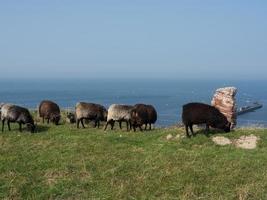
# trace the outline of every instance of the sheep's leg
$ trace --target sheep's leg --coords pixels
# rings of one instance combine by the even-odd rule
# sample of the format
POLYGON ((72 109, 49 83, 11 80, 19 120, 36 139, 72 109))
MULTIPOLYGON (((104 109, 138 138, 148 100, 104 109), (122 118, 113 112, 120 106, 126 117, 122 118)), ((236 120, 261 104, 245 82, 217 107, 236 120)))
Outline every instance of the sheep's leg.
POLYGON ((206 128, 205 133, 208 134, 209 132, 209 126, 210 125, 206 124, 206 128))
POLYGON ((193 125, 191 123, 189 126, 191 132, 194 137, 195 135, 193 129, 193 125))
POLYGON ((115 122, 116 121, 112 121, 111 124, 111 130, 113 130, 115 122))
POLYGON ((10 125, 10 121, 8 120, 7 119, 8 130, 11 131, 10 125))
POLYGON ((134 125, 132 125, 134 132, 136 131, 136 126, 134 125))
POLYGON ((107 121, 104 128, 104 132, 106 130, 109 123, 109 121, 107 121))
POLYGON ((95 120, 95 124, 94 126, 96 129, 98 122, 98 120, 95 120))
POLYGON ((48 117, 47 122, 48 125, 50 121, 50 120, 48 117))
POLYGON ((79 129, 80 118, 79 120, 78 118, 76 124, 77 122, 77 128, 79 129))
POLYGON ((19 123, 19 131, 22 132, 22 125, 23 124, 19 123))
POLYGON ((139 126, 140 131, 144 131, 142 129, 142 125, 139 126))
POLYGON ((97 125, 99 129, 100 126, 100 121, 99 119, 97 125))
POLYGON ((122 121, 119 121, 119 126, 121 130, 122 128, 122 121))
POLYGON ((188 131, 189 126, 187 125, 185 125, 185 128, 187 137, 191 138, 190 137, 189 130, 188 131))
POLYGON ((129 130, 133 129, 132 128, 132 124, 130 120, 129 122, 129 130))
POLYGON ((3 118, 2 123, 2 133, 4 130, 5 118, 4 120, 3 118))
POLYGON ((129 124, 127 120, 126 123, 127 131, 129 131, 129 124))
POLYGON ((153 129, 151 127, 151 123, 149 123, 149 130, 153 129))
POLYGON ((83 120, 83 117, 81 120, 82 127, 85 128, 83 120))
POLYGON ((145 130, 147 130, 147 122, 145 125, 145 130))

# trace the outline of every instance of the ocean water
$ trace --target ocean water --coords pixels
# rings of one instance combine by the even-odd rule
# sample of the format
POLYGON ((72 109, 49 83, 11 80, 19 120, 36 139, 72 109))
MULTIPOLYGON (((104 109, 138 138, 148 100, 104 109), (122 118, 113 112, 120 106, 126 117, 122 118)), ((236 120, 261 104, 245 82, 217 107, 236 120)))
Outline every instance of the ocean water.
POLYGON ((146 103, 154 105, 158 113, 158 117, 157 126, 167 126, 172 125, 181 121, 181 113, 182 105, 189 102, 197 102, 210 103, 215 90, 220 87, 230 86, 234 86, 238 88, 237 99, 238 107, 246 105, 250 102, 257 101, 263 104, 263 108, 254 112, 248 113, 238 117, 238 126, 249 126, 254 125, 267 126, 267 81, 206 81, 188 80, 184 81, 178 80, 0 80, 0 102, 7 102, 16 104, 30 108, 36 108, 40 101, 47 99, 55 101, 63 108, 74 109, 75 104, 80 101, 99 103, 107 107, 113 103, 126 104, 146 103))

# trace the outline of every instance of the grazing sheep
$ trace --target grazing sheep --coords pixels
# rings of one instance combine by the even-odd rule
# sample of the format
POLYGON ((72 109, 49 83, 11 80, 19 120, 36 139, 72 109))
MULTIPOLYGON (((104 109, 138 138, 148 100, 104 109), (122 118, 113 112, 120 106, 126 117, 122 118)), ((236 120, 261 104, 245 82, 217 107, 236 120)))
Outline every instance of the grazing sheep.
POLYGON ((138 126, 141 132, 142 130, 142 125, 150 123, 149 122, 149 116, 148 112, 147 105, 143 104, 136 104, 132 110, 131 113, 131 119, 133 130, 136 131, 136 129, 138 126))
POLYGON ((19 129, 21 133, 22 129, 22 124, 26 124, 27 128, 33 133, 35 129, 35 127, 33 119, 28 109, 18 106, 10 104, 5 104, 1 107, 1 111, 2 129, 2 133, 4 130, 4 125, 6 120, 7 122, 7 123, 9 131, 11 130, 10 126, 10 122, 17 122, 19 125, 19 129))
POLYGON ((2 106, 6 103, 0 103, 0 121, 1 119, 1 112, 2 106))
POLYGON ((44 124, 44 121, 46 118, 48 125, 50 120, 56 125, 58 125, 61 117, 60 113, 60 109, 58 105, 57 104, 53 102, 48 100, 45 100, 41 102, 39 106, 39 115, 42 119, 44 124))
POLYGON ((129 125, 131 130, 131 111, 133 108, 133 106, 128 105, 124 105, 114 104, 109 107, 108 112, 107 121, 104 130, 106 130, 109 123, 111 126, 111 131, 113 128, 116 120, 117 122, 118 120, 120 127, 121 128, 122 128, 121 125, 122 122, 126 122, 127 128, 127 132, 129 129, 129 125))
MULTIPOLYGON (((151 105, 147 105, 148 114, 149 120, 149 130, 151 130, 151 124, 155 124, 155 123, 157 120, 157 112, 155 108, 151 105)), ((146 127, 145 128, 146 130, 146 127)))
POLYGON ((79 123, 81 122, 83 128, 85 128, 83 119, 91 120, 94 120, 95 122, 95 128, 97 125, 99 129, 100 123, 100 121, 106 121, 107 117, 107 111, 105 107, 101 105, 92 103, 91 103, 80 102, 76 104, 75 110, 76 114, 76 118, 77 128, 79 128, 79 123))
MULTIPOLYGON (((143 124, 141 126, 144 124, 145 124, 145 130, 147 129, 147 125, 149 125, 149 130, 151 130, 151 124, 154 124, 156 122, 157 118, 157 113, 155 109, 152 105, 140 104, 136 104, 134 107, 134 109, 138 109, 136 111, 141 113, 138 114, 140 119, 139 118, 139 123, 142 117, 142 122, 143 124)), ((136 114, 136 113, 132 116, 134 118, 131 120, 138 120, 136 114)))
POLYGON ((230 124, 227 120, 227 119, 219 110, 212 106, 206 104, 200 103, 190 103, 183 106, 182 119, 185 126, 187 136, 190 137, 188 130, 188 126, 193 136, 194 134, 193 129, 193 125, 196 124, 206 124, 206 132, 208 132, 210 126, 214 128, 222 129, 226 132, 230 132, 230 124))

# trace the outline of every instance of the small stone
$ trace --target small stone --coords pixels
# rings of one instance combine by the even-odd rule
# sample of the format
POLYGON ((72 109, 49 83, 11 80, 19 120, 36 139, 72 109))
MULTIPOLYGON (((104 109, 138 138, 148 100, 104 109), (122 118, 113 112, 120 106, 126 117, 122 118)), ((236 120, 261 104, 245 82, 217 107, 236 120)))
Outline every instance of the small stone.
POLYGON ((223 146, 228 145, 232 143, 231 140, 225 137, 221 136, 216 136, 212 138, 212 141, 218 145, 219 145, 223 146))
POLYGON ((173 138, 172 134, 168 134, 166 137, 167 140, 171 140, 173 138))
POLYGON ((178 133, 175 137, 175 139, 180 139, 181 137, 180 133, 179 135, 178 133))

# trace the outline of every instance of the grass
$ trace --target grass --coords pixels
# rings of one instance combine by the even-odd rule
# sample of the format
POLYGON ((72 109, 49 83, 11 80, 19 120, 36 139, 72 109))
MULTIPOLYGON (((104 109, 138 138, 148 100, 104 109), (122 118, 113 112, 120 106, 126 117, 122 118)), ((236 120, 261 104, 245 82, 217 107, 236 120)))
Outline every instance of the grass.
MULTIPOLYGON (((169 134, 184 134, 184 130, 176 128, 160 129, 144 132, 131 132, 121 131, 117 128, 113 131, 109 130, 105 132, 101 129, 88 128, 77 130, 75 126, 67 124, 57 126, 39 124, 39 132, 34 134, 26 132, 18 133, 18 127, 15 123, 11 132, 6 131, 0 134, 0 199, 191 199, 267 199, 267 129, 239 129, 231 133, 223 135, 233 139, 243 135, 255 134, 261 138, 258 147, 253 150, 238 149, 232 146, 218 146, 213 143, 210 138, 200 134, 190 139, 184 138, 168 141, 164 138, 169 134)), ((217 133, 213 134, 222 135, 217 133)))

